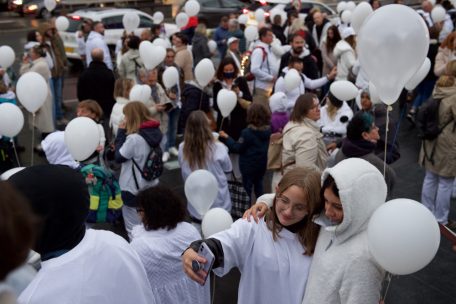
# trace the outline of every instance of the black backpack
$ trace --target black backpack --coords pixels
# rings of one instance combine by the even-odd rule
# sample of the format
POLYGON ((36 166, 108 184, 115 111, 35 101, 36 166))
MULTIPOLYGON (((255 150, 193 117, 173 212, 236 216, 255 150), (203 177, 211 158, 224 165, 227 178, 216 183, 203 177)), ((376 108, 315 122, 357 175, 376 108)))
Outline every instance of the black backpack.
POLYGON ((133 164, 132 171, 135 182, 137 189, 139 189, 139 187, 134 169, 135 166, 140 172, 143 179, 147 181, 151 181, 157 178, 162 175, 163 169, 162 152, 161 147, 157 146, 155 147, 151 147, 145 163, 141 169, 134 159, 132 159, 133 164))
POLYGON ((436 99, 431 97, 423 103, 418 109, 415 120, 419 138, 426 140, 433 140, 437 138, 443 129, 446 125, 442 128, 439 128, 439 110, 441 99, 436 99))

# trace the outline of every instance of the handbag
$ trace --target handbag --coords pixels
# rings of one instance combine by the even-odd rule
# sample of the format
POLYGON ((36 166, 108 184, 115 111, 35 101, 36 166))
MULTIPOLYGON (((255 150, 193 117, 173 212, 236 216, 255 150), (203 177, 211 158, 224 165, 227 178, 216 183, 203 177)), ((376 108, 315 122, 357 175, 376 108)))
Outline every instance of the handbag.
POLYGON ((283 141, 283 137, 286 133, 292 129, 296 128, 294 126, 283 133, 278 133, 271 134, 268 150, 267 169, 270 170, 281 170, 282 168, 282 159, 283 141))
POLYGON ((228 187, 232 203, 231 214, 234 220, 241 218, 247 209, 251 208, 251 200, 242 183, 235 176, 233 172, 231 172, 232 176, 232 179, 228 181, 228 187))

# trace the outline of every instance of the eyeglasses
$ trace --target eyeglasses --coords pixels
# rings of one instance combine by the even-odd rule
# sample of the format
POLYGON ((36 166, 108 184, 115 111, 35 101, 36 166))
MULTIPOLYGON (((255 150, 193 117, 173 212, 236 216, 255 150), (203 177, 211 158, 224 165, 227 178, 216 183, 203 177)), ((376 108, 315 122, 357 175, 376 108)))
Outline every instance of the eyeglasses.
POLYGON ((277 195, 276 197, 277 201, 281 203, 283 205, 292 205, 292 212, 306 212, 307 210, 307 204, 302 202, 296 202, 292 203, 290 200, 290 199, 283 195, 277 195))

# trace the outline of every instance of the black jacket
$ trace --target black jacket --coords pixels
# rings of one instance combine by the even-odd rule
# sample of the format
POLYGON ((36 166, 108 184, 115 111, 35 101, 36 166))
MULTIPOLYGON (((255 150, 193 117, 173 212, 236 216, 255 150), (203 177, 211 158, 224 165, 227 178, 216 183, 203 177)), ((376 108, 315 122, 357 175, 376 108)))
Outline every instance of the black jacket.
POLYGON ((188 118, 192 111, 200 110, 206 113, 210 112, 210 107, 209 96, 203 91, 194 84, 186 83, 182 92, 182 106, 178 124, 178 134, 183 134, 185 129, 185 125, 188 118))
POLYGON ((99 103, 104 113, 104 118, 109 119, 113 106, 116 102, 113 95, 114 91, 115 78, 113 72, 108 68, 104 62, 92 61, 87 69, 83 71, 78 80, 77 87, 77 97, 80 102, 87 99, 93 99, 99 103))
MULTIPOLYGON (((319 78, 319 70, 316 62, 313 57, 309 54, 301 59, 304 65, 304 67, 303 71, 304 75, 311 79, 315 79, 319 78)), ((287 51, 281 58, 279 72, 281 72, 283 68, 288 66, 289 61, 292 55, 291 56, 291 51, 287 51)))

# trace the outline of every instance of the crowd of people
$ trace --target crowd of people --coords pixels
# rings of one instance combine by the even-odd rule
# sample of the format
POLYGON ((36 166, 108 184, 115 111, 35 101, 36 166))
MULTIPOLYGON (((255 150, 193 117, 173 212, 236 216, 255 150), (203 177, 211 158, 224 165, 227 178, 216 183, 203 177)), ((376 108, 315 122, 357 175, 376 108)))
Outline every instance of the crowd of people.
MULTIPOLYGON (((34 151, 46 158, 49 164, 28 167, 0 183, 0 236, 9 249, 0 253, 0 282, 32 255, 31 248, 41 256, 41 268, 18 298, 19 303, 97 302, 102 303, 211 303, 208 273, 195 268, 194 261, 204 264, 208 261, 197 253, 204 242, 215 256, 214 273, 222 277, 235 267, 241 270, 238 303, 379 303, 381 286, 385 271, 375 262, 367 247, 367 223, 376 209, 393 195, 397 176, 392 165, 400 156, 395 119, 387 119, 387 106, 374 100, 369 91, 369 81, 357 58, 356 34, 349 24, 334 21, 318 10, 312 11, 304 19, 292 8, 284 21, 282 15, 271 16, 259 28, 257 41, 250 42, 244 35, 245 26, 233 15, 223 17, 211 37, 204 20, 193 17, 182 30, 169 36, 161 23, 137 35, 124 32, 113 53, 104 41, 104 23, 85 19, 75 37, 84 68, 77 81, 77 112, 72 114, 63 104, 63 88, 68 62, 62 40, 51 19, 28 34, 19 75, 29 71, 38 72, 48 83, 48 96, 32 121, 41 139, 34 151), (201 215, 190 201, 185 202, 160 179, 160 172, 148 179, 143 172, 145 164, 152 160, 159 168, 171 160, 177 160, 184 183, 195 170, 203 169, 212 173, 218 183, 218 193, 210 208, 222 208, 230 212, 237 196, 232 193, 229 183, 239 178, 249 199, 245 218, 237 220, 231 228, 201 240, 201 215), (100 167, 112 176, 111 185, 118 187, 123 237, 110 232, 95 229, 87 220, 89 212, 101 207, 102 195, 94 202, 96 178, 80 174, 87 165, 100 167), (71 116, 88 117, 97 123, 100 140, 97 149, 86 159, 77 163, 65 145, 63 129, 71 116), (168 44, 165 60, 153 69, 146 68, 139 52, 140 42, 162 39, 168 44), (342 100, 330 91, 330 83, 346 79, 357 86, 360 95, 354 100, 342 100), (195 66, 207 57, 216 63, 214 78, 203 87, 195 75, 195 66), (222 90, 232 91, 236 97, 236 104, 228 116, 222 114, 219 97, 222 90), (164 86, 163 75, 169 66, 177 69, 180 77, 173 87, 164 86), (132 93, 136 84, 150 87, 147 100, 137 100, 132 93), (290 70, 296 71, 301 81, 292 89, 287 89, 286 76, 290 70), (277 40, 290 48, 276 51, 277 40), (265 184, 267 172, 273 173, 271 184, 265 184), (209 37, 218 45, 215 51, 209 47, 209 37), (278 154, 273 156, 274 145, 279 145, 278 154), (279 161, 271 165, 274 156, 279 161)), ((456 62, 455 58, 456 34, 451 17, 435 24, 431 18, 432 2, 424 0, 420 12, 428 27, 430 39, 428 57, 432 63, 429 73, 413 92, 403 92, 397 105, 400 114, 417 125, 420 106, 432 98, 439 101, 438 118, 439 136, 422 140, 419 163, 425 170, 421 200, 441 224, 456 230, 456 222, 449 218, 450 201, 456 194, 456 62)), ((0 102, 16 103, 13 73, 0 68, 0 102)), ((0 174, 16 165, 8 138, 1 138, 0 174)), ((13 290, 0 284, 0 303, 14 303, 13 290)), ((379 0, 371 0, 373 10, 382 6, 379 0)), ((442 2, 449 11, 451 3, 442 2)))

